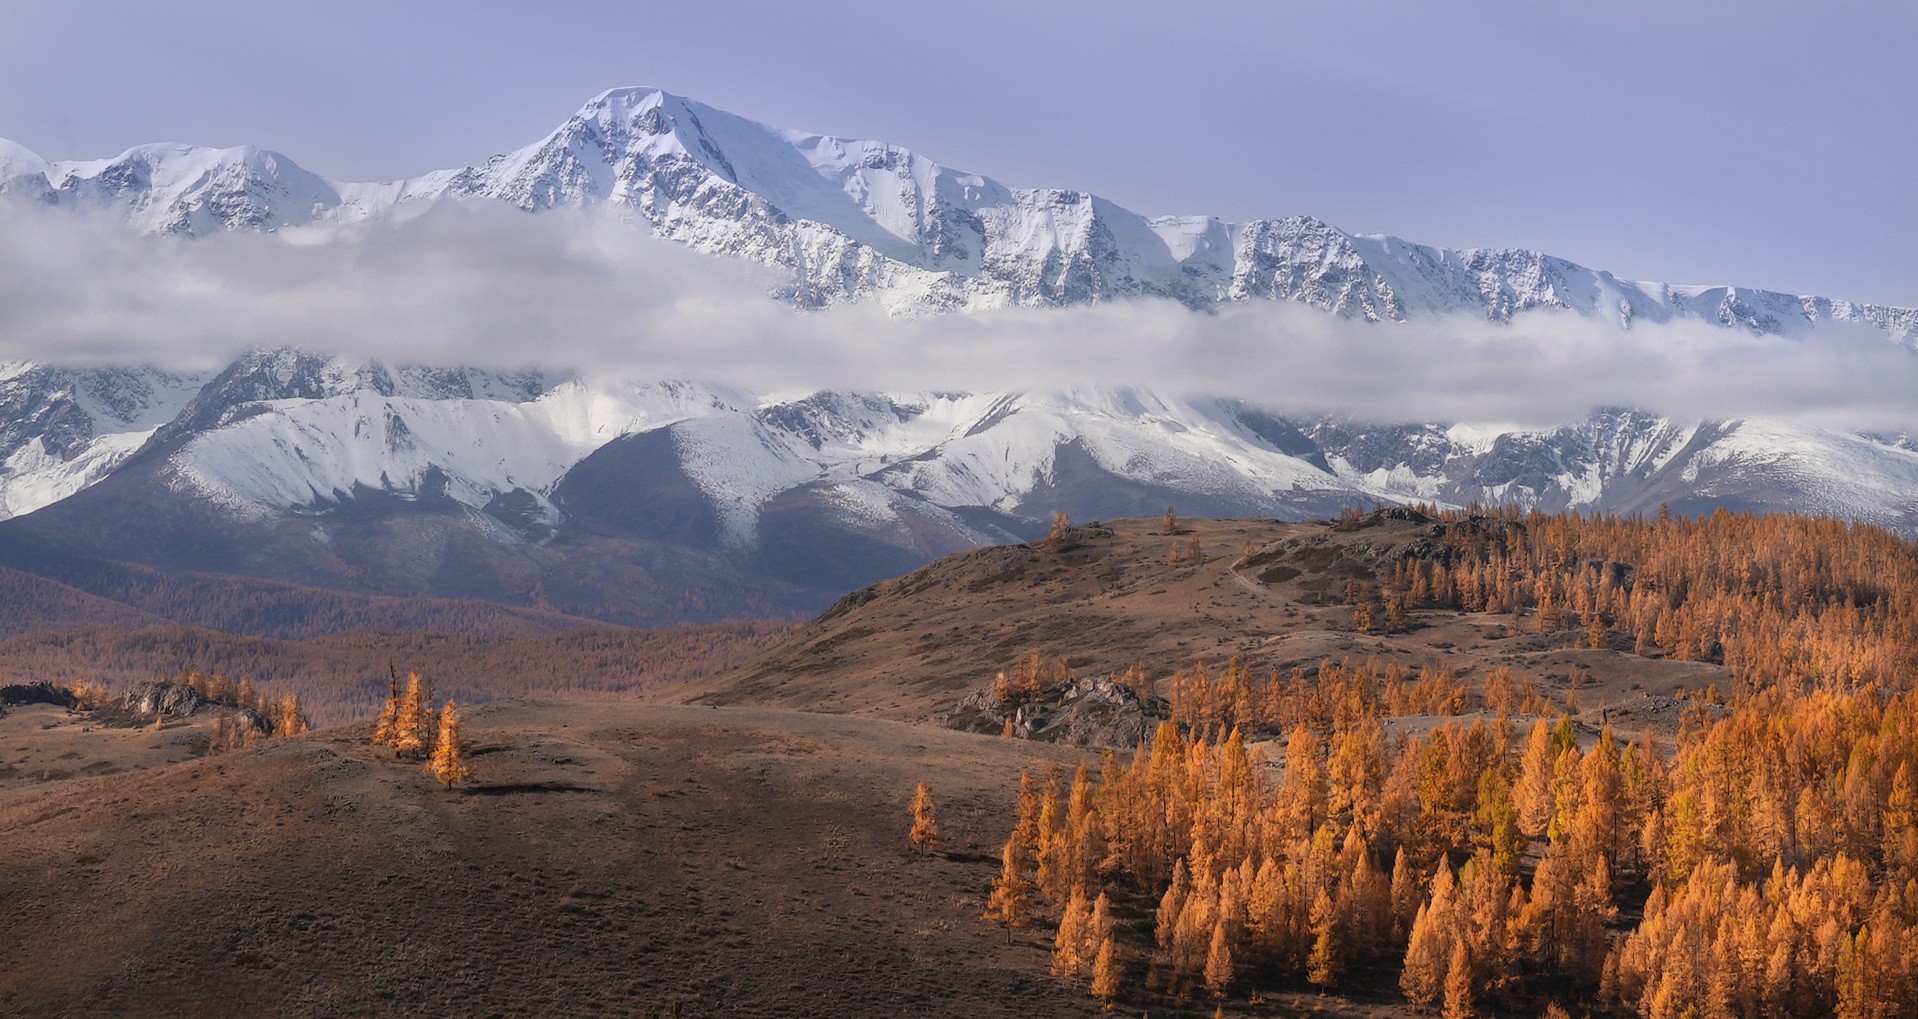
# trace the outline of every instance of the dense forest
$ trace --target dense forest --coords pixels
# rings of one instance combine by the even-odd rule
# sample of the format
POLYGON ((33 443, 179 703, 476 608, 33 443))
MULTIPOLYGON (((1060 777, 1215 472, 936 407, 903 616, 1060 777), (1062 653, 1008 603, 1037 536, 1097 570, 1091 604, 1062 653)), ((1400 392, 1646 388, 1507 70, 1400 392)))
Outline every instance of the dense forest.
POLYGON ((1347 660, 1279 671, 1242 662, 1188 665, 1161 685, 1138 668, 1127 681, 1169 693, 1172 718, 1130 756, 1023 783, 987 917, 1010 927, 1056 922, 1055 972, 1109 1001, 1251 997, 1286 989, 1395 989, 1413 1006, 1448 1016, 1594 1012, 1652 1017, 1911 1016, 1918 999, 1918 695, 1912 691, 1918 551, 1888 532, 1829 520, 1720 514, 1699 521, 1433 513, 1443 525, 1387 572, 1351 583, 1354 629, 1413 628, 1430 608, 1514 614, 1541 632, 1574 632, 1595 649, 1725 663, 1736 689, 1696 693, 1664 734, 1582 726, 1528 679, 1501 668, 1473 677, 1347 660))

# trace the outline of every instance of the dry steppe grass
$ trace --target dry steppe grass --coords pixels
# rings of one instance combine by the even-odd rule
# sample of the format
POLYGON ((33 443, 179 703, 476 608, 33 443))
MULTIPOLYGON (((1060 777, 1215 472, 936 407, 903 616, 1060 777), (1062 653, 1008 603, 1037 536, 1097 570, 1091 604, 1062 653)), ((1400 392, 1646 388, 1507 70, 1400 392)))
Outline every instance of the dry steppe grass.
POLYGON ((12 786, 0 800, 0 1011, 12 1015, 625 1015, 679 1003, 685 1015, 1074 1015, 1094 1012, 1089 998, 1062 990, 1046 975, 1047 953, 1036 934, 1007 938, 979 918, 1004 831, 1004 802, 1022 767, 1070 756, 1043 747, 881 721, 779 711, 611 703, 525 702, 477 707, 466 716, 476 783, 447 793, 417 767, 366 746, 362 725, 141 773, 12 786), (948 842, 938 855, 916 855, 905 840, 912 786, 932 782, 948 842))

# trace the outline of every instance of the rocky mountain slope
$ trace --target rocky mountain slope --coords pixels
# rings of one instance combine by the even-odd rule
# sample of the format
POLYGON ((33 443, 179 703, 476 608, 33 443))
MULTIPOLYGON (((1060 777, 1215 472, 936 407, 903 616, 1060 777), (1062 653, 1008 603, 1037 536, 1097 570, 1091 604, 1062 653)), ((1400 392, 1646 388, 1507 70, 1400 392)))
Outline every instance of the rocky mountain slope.
POLYGON ((1154 513, 1173 503, 1190 515, 1311 518, 1359 501, 1516 502, 1552 509, 1707 512, 1716 507, 1833 513, 1900 528, 1918 527, 1918 454, 1901 440, 1750 421, 1685 423, 1639 412, 1606 412, 1558 430, 1516 431, 1291 418, 1233 401, 1169 399, 1143 390, 1090 389, 998 395, 821 393, 780 400, 699 384, 401 368, 281 350, 253 352, 204 380, 149 370, 78 371, 18 365, 0 385, 11 416, 0 477, 0 562, 119 600, 117 589, 158 583, 130 568, 237 575, 372 594, 476 598, 631 624, 817 610, 840 593, 964 548, 1034 537, 1055 508, 1081 520, 1154 513))
MULTIPOLYGON (((1621 512, 1739 508, 1832 512, 1905 529, 1918 528, 1918 456, 1907 439, 1756 421, 1691 421, 1613 410, 1548 431, 1319 418, 1234 401, 1175 398, 1146 389, 1087 388, 1056 392, 759 394, 685 381, 399 365, 265 348, 207 375, 21 362, 0 368, 0 520, 0 560, 99 593, 126 563, 177 573, 235 574, 377 594, 479 598, 627 623, 817 609, 839 593, 962 548, 1033 536, 1055 508, 1082 520, 1155 512, 1172 503, 1191 514, 1305 519, 1360 500, 1504 503, 1621 512)), ((1532 251, 1444 251, 1388 237, 1351 235, 1305 217, 1234 224, 1203 217, 1145 217, 1079 191, 1013 188, 888 145, 776 129, 655 89, 617 89, 596 97, 543 140, 476 165, 389 183, 332 182, 266 150, 146 145, 106 160, 52 163, 0 141, 0 197, 42 205, 113 210, 142 232, 191 236, 400 217, 442 200, 495 201, 530 211, 610 206, 662 238, 787 270, 784 297, 807 306, 873 300, 904 314, 1161 297, 1203 308, 1226 300, 1289 299, 1358 320, 1464 313, 1499 321, 1536 308, 1630 323, 1692 319, 1748 331, 1813 338, 1823 322, 1864 323, 1909 343, 1918 311, 1743 289, 1634 282, 1532 251)))

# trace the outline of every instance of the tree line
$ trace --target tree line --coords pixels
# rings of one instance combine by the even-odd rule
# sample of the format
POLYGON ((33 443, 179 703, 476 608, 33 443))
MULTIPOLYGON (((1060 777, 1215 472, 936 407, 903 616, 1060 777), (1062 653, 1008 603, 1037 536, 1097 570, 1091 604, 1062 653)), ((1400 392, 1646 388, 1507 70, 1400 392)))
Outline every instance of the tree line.
MULTIPOLYGON (((1918 698, 1910 681, 1918 656, 1918 554, 1888 531, 1825 520, 1721 513, 1699 521, 1507 514, 1441 514, 1433 539, 1351 599, 1407 626, 1427 607, 1527 615, 1544 631, 1579 630, 1588 645, 1727 664, 1735 678, 1729 700, 1697 698, 1668 737, 1586 729, 1528 679, 1498 668, 1470 684, 1445 667, 1345 659, 1287 672, 1191 663, 1166 681, 1171 718, 1132 754, 1022 780, 986 916, 1010 929, 1042 922, 1054 929, 1055 972, 1104 999, 1257 996, 1275 990, 1395 986, 1412 1006, 1449 1017, 1580 1009, 1649 1019, 1910 1016, 1918 995, 1918 698), (1437 724, 1393 722, 1409 714, 1438 717, 1437 724)), ((1028 657, 1001 682, 1012 693, 1060 674, 1062 666, 1028 657)), ((1158 686, 1136 669, 1128 680, 1156 695, 1158 686)))
POLYGON ((1424 607, 1527 615, 1535 632, 1581 631, 1587 647, 1630 646, 1634 653, 1725 664, 1747 691, 1771 686, 1902 689, 1910 686, 1918 651, 1918 558, 1909 542, 1882 528, 1826 518, 1720 512, 1694 519, 1502 512, 1487 517, 1474 510, 1446 512, 1420 507, 1439 522, 1436 536, 1376 582, 1353 581, 1346 590, 1359 629, 1390 629, 1384 621, 1424 607))

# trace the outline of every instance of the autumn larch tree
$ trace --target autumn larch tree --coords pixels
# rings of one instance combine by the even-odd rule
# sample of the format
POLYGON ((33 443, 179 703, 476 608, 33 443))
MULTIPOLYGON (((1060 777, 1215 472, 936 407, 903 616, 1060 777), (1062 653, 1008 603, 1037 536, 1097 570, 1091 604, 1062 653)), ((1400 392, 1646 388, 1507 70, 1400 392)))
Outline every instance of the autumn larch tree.
POLYGON ((1012 940, 1012 931, 1026 927, 1030 921, 1030 886, 1020 867, 1018 834, 1008 839, 1002 855, 1002 871, 994 882, 984 919, 1000 924, 1006 928, 1008 945, 1012 940))
POLYGON ((1163 519, 1162 534, 1170 536, 1178 534, 1178 525, 1175 507, 1168 506, 1163 519))
POLYGON ((441 712, 437 741, 428 768, 437 780, 449 789, 457 782, 470 780, 471 775, 470 768, 464 763, 460 743, 460 726, 455 703, 449 699, 441 712))
POLYGON ((1206 989, 1216 998, 1223 997, 1231 983, 1234 973, 1234 964, 1228 930, 1222 917, 1213 927, 1203 973, 1206 989))
POLYGON ((1444 985, 1442 1019, 1473 1019, 1477 1015, 1472 986, 1472 971, 1465 944, 1460 942, 1454 946, 1444 985))
POLYGON ((936 805, 927 783, 921 781, 917 786, 911 807, 913 820, 909 835, 912 843, 923 853, 936 849, 940 839, 935 813, 936 805))
POLYGON ((425 682, 418 671, 410 672, 394 726, 393 744, 396 756, 416 759, 429 753, 428 741, 432 734, 428 727, 430 723, 425 682))
POLYGON ((1062 510, 1055 510, 1045 542, 1047 550, 1055 552, 1061 551, 1065 546, 1070 535, 1071 524, 1068 515, 1062 510))
POLYGON ((394 744, 397 737, 397 725, 402 703, 402 695, 397 672, 389 665, 389 692, 384 706, 376 722, 371 742, 375 746, 394 744))
POLYGON ((1095 997, 1107 1003, 1108 1010, 1118 996, 1121 986, 1122 968, 1113 936, 1108 932, 1101 940, 1094 965, 1091 992, 1095 997))
POLYGON ((1076 982, 1095 961, 1086 955, 1086 945, 1092 933, 1092 920, 1091 909, 1081 888, 1074 887, 1056 933, 1052 969, 1053 974, 1062 980, 1076 982))

